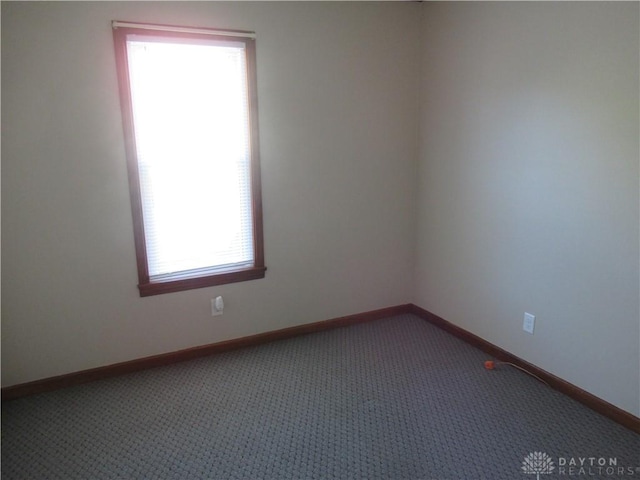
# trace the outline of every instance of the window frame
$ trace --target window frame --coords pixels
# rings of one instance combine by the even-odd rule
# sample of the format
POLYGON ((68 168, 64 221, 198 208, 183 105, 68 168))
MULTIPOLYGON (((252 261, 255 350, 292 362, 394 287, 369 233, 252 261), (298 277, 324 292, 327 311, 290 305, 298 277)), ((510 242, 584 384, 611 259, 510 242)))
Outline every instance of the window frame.
POLYGON ((247 31, 184 27, 166 25, 144 24, 115 21, 112 23, 119 91, 132 213, 135 248, 137 264, 139 294, 142 297, 264 278, 265 274, 261 186, 258 121, 257 79, 255 35, 247 31), (225 42, 243 42, 245 46, 249 122, 251 200, 254 262, 252 266, 216 273, 196 274, 197 269, 191 270, 195 274, 184 277, 161 280, 152 280, 149 274, 143 215, 140 181, 133 117, 132 101, 127 53, 127 36, 132 34, 163 37, 173 37, 190 40, 204 39, 225 42))

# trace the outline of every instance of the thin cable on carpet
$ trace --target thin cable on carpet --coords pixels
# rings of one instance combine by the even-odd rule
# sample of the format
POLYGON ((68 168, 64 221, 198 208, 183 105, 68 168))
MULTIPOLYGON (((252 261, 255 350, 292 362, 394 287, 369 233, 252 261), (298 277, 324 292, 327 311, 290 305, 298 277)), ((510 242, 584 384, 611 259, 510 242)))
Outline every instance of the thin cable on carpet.
POLYGON ((520 370, 525 373, 535 378, 546 385, 550 387, 549 383, 544 380, 538 376, 517 365, 510 362, 507 362, 487 360, 484 364, 486 369, 490 370, 494 369, 496 365, 500 365, 502 364, 509 365, 520 370))

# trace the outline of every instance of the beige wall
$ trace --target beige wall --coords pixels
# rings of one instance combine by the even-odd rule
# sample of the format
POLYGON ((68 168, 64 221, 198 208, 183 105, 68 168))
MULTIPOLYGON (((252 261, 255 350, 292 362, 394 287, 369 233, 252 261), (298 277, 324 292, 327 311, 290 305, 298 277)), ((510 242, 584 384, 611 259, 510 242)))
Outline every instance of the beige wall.
POLYGON ((410 302, 412 291, 412 244, 415 233, 414 167, 417 155, 419 4, 339 4, 178 2, 174 3, 84 2, 2 3, 2 382, 4 386, 262 332, 410 302), (263 280, 144 298, 138 297, 133 238, 111 28, 112 19, 256 30, 257 35, 262 177, 267 275, 263 280), (225 297, 225 315, 211 318, 210 299, 220 294, 225 297))
POLYGON ((638 182, 639 94, 639 8, 638 3, 513 3, 426 4, 424 9, 422 93, 422 146, 420 159, 416 294, 416 303, 503 348, 632 413, 640 415, 638 182), (537 315, 535 333, 532 337, 521 330, 524 311, 537 315))

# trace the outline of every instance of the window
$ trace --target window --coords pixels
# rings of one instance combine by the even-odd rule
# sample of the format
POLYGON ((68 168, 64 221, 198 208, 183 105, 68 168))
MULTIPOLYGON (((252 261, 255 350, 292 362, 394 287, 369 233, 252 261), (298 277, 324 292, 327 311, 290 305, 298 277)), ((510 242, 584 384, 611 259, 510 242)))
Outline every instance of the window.
POLYGON ((255 279, 264 277, 260 175, 258 146, 255 45, 254 37, 250 32, 223 31, 113 22, 114 36, 129 177, 140 295, 145 296, 255 279))

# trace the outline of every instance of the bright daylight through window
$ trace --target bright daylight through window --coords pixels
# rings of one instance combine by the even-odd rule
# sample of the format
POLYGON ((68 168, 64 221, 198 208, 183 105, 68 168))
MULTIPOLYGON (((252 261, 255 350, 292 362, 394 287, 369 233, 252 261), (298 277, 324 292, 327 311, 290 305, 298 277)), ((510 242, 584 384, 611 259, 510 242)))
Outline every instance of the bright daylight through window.
POLYGON ((140 294, 144 296, 247 280, 264 277, 257 120, 255 56, 255 41, 250 33, 132 24, 114 21, 114 34, 129 172, 140 294))

